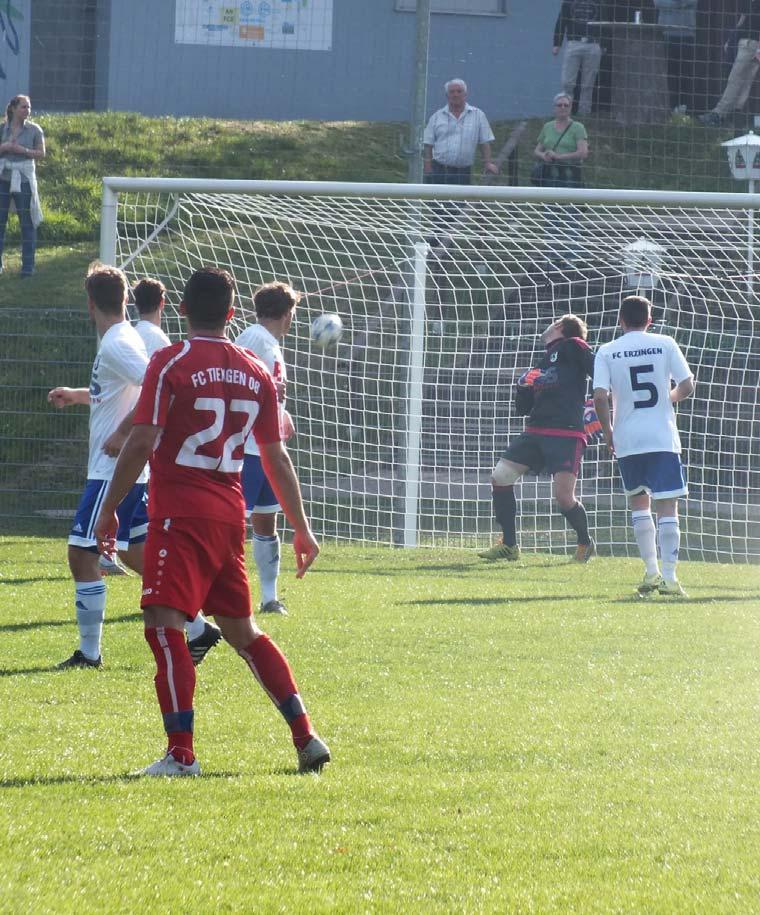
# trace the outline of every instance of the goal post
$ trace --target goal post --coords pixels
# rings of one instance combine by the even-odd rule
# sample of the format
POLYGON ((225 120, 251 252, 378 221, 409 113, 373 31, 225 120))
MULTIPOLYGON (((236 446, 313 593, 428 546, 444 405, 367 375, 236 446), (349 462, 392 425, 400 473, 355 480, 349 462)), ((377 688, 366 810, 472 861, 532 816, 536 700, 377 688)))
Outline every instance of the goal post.
MULTIPOLYGON (((131 278, 154 275, 168 286, 167 331, 181 334, 177 308, 186 276, 204 263, 227 268, 235 275, 240 295, 233 331, 254 320, 249 299, 260 283, 284 278, 305 294, 283 349, 290 366, 289 401, 298 432, 291 446, 313 522, 323 537, 402 545, 479 546, 491 540, 493 528, 489 480, 491 467, 523 423, 511 406, 514 380, 538 358, 541 331, 553 318, 570 311, 586 319, 592 348, 614 338, 621 296, 639 290, 654 301, 655 328, 676 337, 696 375, 696 395, 677 407, 691 490, 681 509, 684 553, 691 558, 745 562, 760 558, 760 420, 756 397, 760 354, 753 221, 760 195, 655 191, 129 178, 105 178, 100 259, 123 267, 131 278), (343 339, 333 350, 316 350, 308 337, 309 322, 321 312, 338 312, 345 326, 343 339)), ((637 556, 615 464, 597 441, 586 450, 579 487, 600 551, 637 556)), ((549 480, 528 475, 520 484, 520 539, 522 548, 563 552, 572 547, 564 521, 552 506, 549 480)))

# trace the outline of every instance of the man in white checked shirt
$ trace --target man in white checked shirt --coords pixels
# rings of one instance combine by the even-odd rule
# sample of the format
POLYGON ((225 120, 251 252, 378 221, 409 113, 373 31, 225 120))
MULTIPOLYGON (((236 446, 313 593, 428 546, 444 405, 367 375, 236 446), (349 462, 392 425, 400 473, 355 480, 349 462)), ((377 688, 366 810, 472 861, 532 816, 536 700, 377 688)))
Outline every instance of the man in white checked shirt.
POLYGON ((447 104, 432 115, 424 131, 424 157, 423 162, 425 183, 442 184, 470 184, 472 168, 477 148, 481 149, 484 170, 492 174, 498 174, 498 167, 491 159, 491 143, 495 138, 485 114, 479 109, 467 103, 467 86, 462 79, 452 79, 445 84, 447 104))
POLYGON ((694 392, 693 375, 676 341, 668 336, 646 332, 651 323, 651 302, 640 296, 627 296, 621 304, 619 321, 623 334, 598 349, 595 359, 593 384, 595 408, 609 449, 617 458, 625 493, 629 500, 633 530, 645 568, 645 576, 637 590, 642 597, 656 591, 664 595, 682 596, 684 592, 676 576, 680 539, 677 500, 688 492, 680 457, 681 449, 674 406, 694 392), (652 501, 657 513, 657 531, 651 512, 652 501), (659 545, 662 575, 658 566, 657 546, 659 545), (609 392, 612 396, 613 416, 610 412, 609 392))

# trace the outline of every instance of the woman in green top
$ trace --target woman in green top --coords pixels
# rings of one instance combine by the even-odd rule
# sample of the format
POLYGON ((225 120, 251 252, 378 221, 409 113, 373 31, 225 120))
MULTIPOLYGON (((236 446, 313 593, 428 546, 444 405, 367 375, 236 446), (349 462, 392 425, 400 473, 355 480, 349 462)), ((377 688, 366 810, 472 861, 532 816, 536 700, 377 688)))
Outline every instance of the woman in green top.
POLYGON ((570 117, 572 101, 567 95, 561 93, 554 97, 554 120, 546 123, 542 129, 534 153, 535 157, 547 165, 543 170, 543 184, 551 186, 566 187, 578 187, 582 186, 580 165, 588 156, 588 139, 586 129, 580 122, 574 121, 570 117))

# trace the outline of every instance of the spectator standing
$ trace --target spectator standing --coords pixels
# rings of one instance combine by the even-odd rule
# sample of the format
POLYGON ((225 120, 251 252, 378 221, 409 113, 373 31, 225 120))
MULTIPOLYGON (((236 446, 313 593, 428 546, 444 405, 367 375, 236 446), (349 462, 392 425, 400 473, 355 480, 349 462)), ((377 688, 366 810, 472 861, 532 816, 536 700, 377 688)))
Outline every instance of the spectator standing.
POLYGON ((15 205, 20 224, 22 241, 22 262, 21 277, 30 277, 34 271, 36 247, 36 229, 43 219, 37 187, 35 162, 46 154, 43 130, 29 119, 32 105, 27 95, 15 95, 6 107, 6 118, 0 130, 0 272, 2 272, 2 258, 6 225, 11 202, 15 205))
POLYGON ((467 86, 463 79, 452 79, 445 84, 447 104, 432 115, 425 129, 423 138, 424 150, 424 183, 467 185, 471 183, 471 172, 477 150, 480 146, 483 163, 483 170, 497 175, 499 168, 491 159, 491 144, 495 138, 485 114, 479 109, 467 103, 467 86))
POLYGON ((554 119, 545 123, 539 135, 534 155, 545 166, 542 170, 542 179, 539 183, 543 185, 566 187, 578 187, 582 186, 581 171, 581 164, 588 156, 589 151, 587 131, 582 123, 573 120, 570 115, 572 103, 571 95, 560 93, 553 99, 554 119))
POLYGON ((590 30, 589 23, 600 21, 602 16, 602 5, 596 0, 563 0, 554 28, 552 53, 557 56, 565 38, 566 43, 561 72, 562 91, 573 101, 577 79, 580 73, 580 96, 577 110, 580 115, 591 114, 593 91, 599 70, 602 53, 597 34, 590 30))
MULTIPOLYGON (((570 116, 572 102, 570 96, 560 92, 554 99, 554 119, 543 126, 534 153, 539 162, 534 167, 531 179, 533 183, 542 186, 565 187, 583 187, 581 164, 587 157, 589 151, 586 129, 580 122, 572 120, 570 116)), ((547 204, 545 208, 546 220, 546 234, 551 261, 558 268, 564 263, 569 266, 576 257, 582 216, 576 205, 547 204)))
POLYGON ((760 0, 743 0, 741 7, 743 11, 738 20, 732 35, 725 44, 726 50, 733 42, 737 42, 737 52, 723 94, 712 110, 698 118, 705 126, 719 126, 722 120, 730 114, 743 108, 747 101, 751 88, 760 66, 760 0))
POLYGON ((696 30, 697 0, 654 0, 658 16, 658 24, 668 27, 662 30, 666 47, 670 104, 675 113, 684 113, 693 107, 695 68, 696 30))

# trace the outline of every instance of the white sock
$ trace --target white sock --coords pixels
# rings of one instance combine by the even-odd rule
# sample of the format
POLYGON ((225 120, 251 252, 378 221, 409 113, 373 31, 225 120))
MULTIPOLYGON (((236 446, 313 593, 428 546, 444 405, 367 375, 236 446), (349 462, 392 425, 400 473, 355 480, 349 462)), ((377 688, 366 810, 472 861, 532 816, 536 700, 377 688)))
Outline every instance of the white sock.
POLYGON ((669 581, 676 581, 676 566, 678 561, 680 542, 680 529, 678 517, 658 517, 658 537, 662 567, 662 573, 664 578, 669 581))
POLYGON ((192 640, 199 637, 204 633, 207 620, 206 619, 202 612, 199 612, 194 620, 185 622, 185 630, 188 641, 192 640))
POLYGON ((96 660, 101 655, 101 643, 106 601, 106 585, 101 581, 92 581, 88 582, 75 582, 75 606, 80 638, 79 650, 90 660, 96 660))
POLYGON ((635 537, 641 557, 645 565, 646 574, 650 576, 658 574, 656 530, 652 514, 647 510, 632 511, 631 519, 635 537))
POLYGON ((270 537, 253 534, 253 551, 259 577, 262 605, 277 599, 277 582, 280 566, 280 541, 277 535, 270 537))

